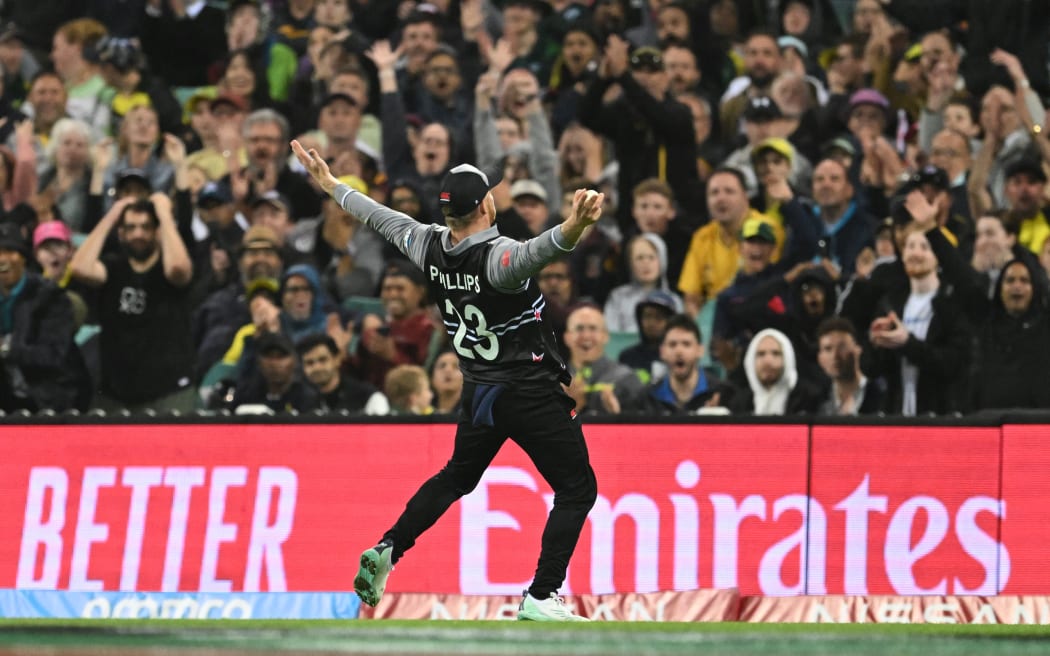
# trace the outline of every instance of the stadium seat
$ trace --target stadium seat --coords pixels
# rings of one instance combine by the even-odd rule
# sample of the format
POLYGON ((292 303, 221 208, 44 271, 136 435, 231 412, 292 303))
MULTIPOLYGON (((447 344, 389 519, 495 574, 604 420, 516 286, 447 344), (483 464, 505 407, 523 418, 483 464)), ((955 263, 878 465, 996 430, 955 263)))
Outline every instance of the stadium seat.
POLYGON ((613 361, 617 361, 621 352, 627 348, 639 342, 639 335, 634 332, 609 332, 609 340, 605 349, 605 355, 613 361))
POLYGON ((361 315, 370 314, 378 314, 381 318, 385 316, 386 312, 382 302, 379 298, 363 296, 350 296, 342 301, 342 307, 352 313, 361 315))

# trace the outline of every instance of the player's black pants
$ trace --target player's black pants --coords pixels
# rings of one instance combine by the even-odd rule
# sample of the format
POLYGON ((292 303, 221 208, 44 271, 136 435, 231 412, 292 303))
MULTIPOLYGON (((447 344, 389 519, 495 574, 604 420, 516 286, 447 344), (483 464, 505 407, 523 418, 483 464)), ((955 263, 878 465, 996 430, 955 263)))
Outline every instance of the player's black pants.
POLYGON ((541 389, 517 389, 510 387, 502 391, 492 406, 493 427, 475 426, 472 417, 476 386, 468 383, 464 387, 459 420, 452 457, 442 470, 423 484, 408 502, 402 515, 384 537, 394 543, 393 560, 397 561, 415 542, 457 499, 473 490, 508 436, 525 451, 554 492, 553 506, 544 529, 538 565, 530 592, 538 598, 545 598, 561 586, 584 523, 597 495, 596 481, 579 421, 570 414, 575 403, 555 385, 541 389))

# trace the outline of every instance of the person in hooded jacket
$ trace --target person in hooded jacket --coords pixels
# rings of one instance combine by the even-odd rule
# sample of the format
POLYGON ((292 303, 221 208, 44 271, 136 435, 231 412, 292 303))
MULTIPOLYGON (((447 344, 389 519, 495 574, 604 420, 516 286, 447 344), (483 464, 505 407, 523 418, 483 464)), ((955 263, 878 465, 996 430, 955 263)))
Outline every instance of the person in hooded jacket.
POLYGON ((977 410, 993 408, 1050 408, 1050 315, 1047 308, 1047 288, 1041 271, 1024 258, 1011 259, 1002 269, 986 318, 978 333, 978 354, 973 379, 973 408, 977 410))
POLYGON ((816 414, 820 408, 824 397, 818 386, 799 375, 793 346, 785 334, 775 329, 766 329, 757 333, 749 344, 745 354, 742 369, 746 380, 728 406, 734 414, 774 415, 816 414))
POLYGON ((660 356, 661 343, 668 326, 668 322, 680 309, 680 304, 676 305, 675 298, 669 293, 658 289, 651 292, 634 306, 638 328, 639 342, 621 351, 619 361, 635 370, 640 380, 647 383, 662 377, 666 370, 660 356))
POLYGON ((653 292, 658 290, 669 294, 672 299, 675 313, 682 311, 683 303, 680 297, 672 291, 667 279, 667 247, 662 238, 654 233, 645 232, 629 240, 626 250, 627 264, 631 281, 612 290, 604 306, 604 312, 607 328, 611 332, 637 332, 639 328, 636 309, 639 303, 653 292))

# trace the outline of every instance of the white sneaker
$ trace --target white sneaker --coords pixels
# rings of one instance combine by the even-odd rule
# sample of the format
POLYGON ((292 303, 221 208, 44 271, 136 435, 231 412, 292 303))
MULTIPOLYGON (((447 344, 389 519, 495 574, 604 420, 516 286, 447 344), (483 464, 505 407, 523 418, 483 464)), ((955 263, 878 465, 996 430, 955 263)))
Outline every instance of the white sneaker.
POLYGON ((561 597, 552 591, 549 598, 541 600, 534 597, 525 590, 523 599, 519 606, 517 619, 525 621, 581 622, 588 622, 592 620, 571 612, 561 597))

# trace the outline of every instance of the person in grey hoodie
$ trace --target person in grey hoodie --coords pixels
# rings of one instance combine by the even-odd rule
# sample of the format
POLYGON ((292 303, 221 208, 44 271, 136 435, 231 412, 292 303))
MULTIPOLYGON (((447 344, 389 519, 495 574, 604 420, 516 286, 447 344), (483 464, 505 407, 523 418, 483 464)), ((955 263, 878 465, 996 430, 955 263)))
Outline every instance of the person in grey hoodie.
POLYGON ((646 232, 636 236, 628 242, 626 250, 630 281, 613 289, 604 307, 604 314, 608 330, 612 332, 637 332, 636 306, 652 292, 658 290, 666 292, 673 297, 675 314, 682 311, 683 303, 681 297, 673 292, 667 281, 667 246, 658 234, 646 232))

